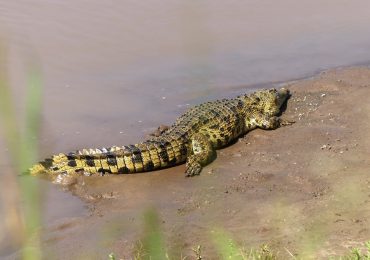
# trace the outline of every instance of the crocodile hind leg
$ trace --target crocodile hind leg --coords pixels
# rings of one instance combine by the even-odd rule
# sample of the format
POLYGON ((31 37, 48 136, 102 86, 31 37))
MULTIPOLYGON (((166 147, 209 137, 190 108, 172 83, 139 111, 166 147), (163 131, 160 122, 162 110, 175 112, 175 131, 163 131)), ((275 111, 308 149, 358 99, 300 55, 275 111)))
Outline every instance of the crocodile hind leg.
POLYGON ((192 153, 188 156, 186 164, 186 170, 185 175, 188 177, 201 174, 202 167, 206 165, 211 162, 214 158, 216 153, 214 148, 213 148, 212 144, 208 138, 202 134, 198 133, 193 136, 191 140, 191 147, 192 153))

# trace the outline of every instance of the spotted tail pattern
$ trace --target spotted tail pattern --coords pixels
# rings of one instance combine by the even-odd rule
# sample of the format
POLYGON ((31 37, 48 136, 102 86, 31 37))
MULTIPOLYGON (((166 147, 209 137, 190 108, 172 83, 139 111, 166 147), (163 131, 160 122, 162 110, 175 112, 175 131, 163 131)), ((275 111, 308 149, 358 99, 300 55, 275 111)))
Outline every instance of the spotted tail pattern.
POLYGON ((138 144, 119 147, 115 146, 109 148, 95 149, 84 149, 72 153, 55 155, 51 158, 45 160, 35 165, 30 169, 30 173, 34 175, 45 172, 52 173, 68 173, 82 171, 92 173, 110 173, 117 174, 130 173, 145 172, 177 165, 185 162, 187 155, 187 148, 184 143, 174 139, 170 141, 165 140, 161 140, 157 138, 157 140, 148 140, 142 143, 138 144))

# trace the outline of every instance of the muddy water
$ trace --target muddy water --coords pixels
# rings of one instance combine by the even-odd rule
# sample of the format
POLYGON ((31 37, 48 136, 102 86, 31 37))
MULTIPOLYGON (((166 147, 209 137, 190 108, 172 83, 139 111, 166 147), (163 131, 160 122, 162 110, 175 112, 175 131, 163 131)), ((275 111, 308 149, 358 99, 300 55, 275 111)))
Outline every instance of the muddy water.
POLYGON ((277 3, 270 1, 235 1, 225 5, 223 1, 152 1, 146 4, 136 1, 122 1, 118 3, 103 3, 99 1, 74 1, 74 3, 36 0, 32 1, 1 1, 0 6, 0 33, 9 45, 9 68, 16 93, 24 93, 21 87, 24 80, 24 63, 30 59, 36 59, 41 67, 44 79, 44 103, 43 112, 44 126, 43 153, 62 151, 87 146, 119 144, 128 141, 138 141, 148 128, 156 126, 161 123, 170 123, 186 106, 206 99, 233 94, 246 90, 239 87, 303 77, 324 68, 366 62, 370 61, 370 3, 366 1, 302 1, 284 0, 277 3))
POLYGON ((76 1, 72 3, 40 0, 28 1, 0 1, 0 35, 8 47, 7 66, 18 110, 22 112, 25 93, 26 68, 30 61, 39 66, 42 72, 44 85, 42 114, 43 122, 40 157, 61 151, 67 151, 85 147, 106 146, 137 142, 150 131, 160 124, 168 124, 188 106, 205 100, 222 96, 231 96, 267 83, 303 77, 325 68, 370 62, 370 2, 357 0, 300 1, 284 0, 278 2, 268 1, 234 1, 227 4, 222 1, 151 1, 147 3, 136 1, 105 2, 97 1, 76 1))

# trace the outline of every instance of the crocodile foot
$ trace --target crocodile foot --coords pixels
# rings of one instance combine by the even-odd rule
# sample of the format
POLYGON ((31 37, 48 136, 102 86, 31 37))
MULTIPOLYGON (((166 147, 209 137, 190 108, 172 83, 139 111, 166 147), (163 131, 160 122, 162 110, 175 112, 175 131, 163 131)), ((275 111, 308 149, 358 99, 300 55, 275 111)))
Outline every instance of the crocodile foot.
POLYGON ((191 177, 197 175, 199 175, 202 169, 202 167, 199 162, 194 161, 190 161, 186 163, 186 167, 185 176, 187 177, 191 177))
POLYGON ((283 119, 280 118, 280 126, 288 126, 293 124, 297 122, 296 121, 283 119))

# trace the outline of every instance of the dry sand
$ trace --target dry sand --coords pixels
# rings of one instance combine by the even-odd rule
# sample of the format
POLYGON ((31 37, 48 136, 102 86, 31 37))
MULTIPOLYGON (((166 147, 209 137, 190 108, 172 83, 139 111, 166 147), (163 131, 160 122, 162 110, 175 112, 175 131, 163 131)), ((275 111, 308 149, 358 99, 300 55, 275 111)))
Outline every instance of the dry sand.
POLYGON ((293 125, 285 126, 273 131, 254 130, 229 147, 218 151, 216 160, 204 169, 201 175, 193 178, 184 178, 184 165, 151 173, 131 175, 83 177, 71 188, 74 193, 88 202, 90 212, 89 216, 66 219, 43 231, 43 243, 45 252, 61 259, 74 259, 81 257, 88 259, 106 259, 111 251, 119 258, 132 256, 136 242, 143 236, 143 213, 149 208, 155 208, 161 221, 160 225, 169 251, 175 254, 175 259, 180 259, 180 255, 195 258, 192 248, 201 245, 203 259, 213 259, 217 256, 211 237, 213 229, 222 228, 244 248, 256 247, 267 242, 283 258, 295 254, 312 253, 319 258, 348 252, 348 248, 357 247, 370 238, 370 69, 361 67, 324 71, 313 78, 286 83, 292 94, 282 118, 295 121, 293 125))

